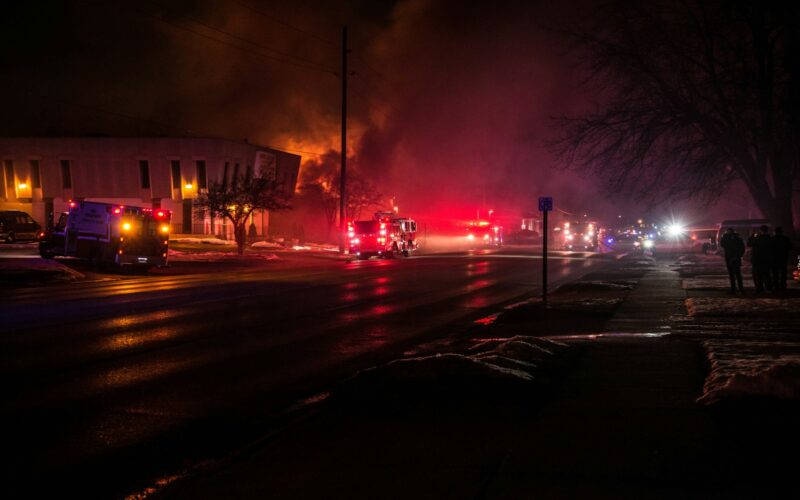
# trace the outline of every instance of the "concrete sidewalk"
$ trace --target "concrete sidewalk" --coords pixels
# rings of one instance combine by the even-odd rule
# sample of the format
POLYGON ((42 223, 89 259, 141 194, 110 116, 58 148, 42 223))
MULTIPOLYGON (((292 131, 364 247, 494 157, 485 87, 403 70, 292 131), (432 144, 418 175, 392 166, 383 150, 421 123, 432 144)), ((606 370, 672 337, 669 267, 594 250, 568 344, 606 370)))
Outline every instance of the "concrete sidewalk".
POLYGON ((523 401, 496 401, 489 405, 474 400, 455 405, 424 405, 405 412, 384 412, 362 408, 324 407, 258 447, 161 491, 164 497, 176 498, 718 498, 776 497, 799 488, 793 481, 792 458, 784 462, 777 456, 780 451, 795 453, 798 440, 794 425, 753 408, 715 409, 697 404, 708 368, 700 343, 690 339, 637 333, 668 333, 671 320, 686 314, 683 302, 687 295, 669 260, 657 260, 607 324, 604 335, 571 338, 572 365, 554 384, 525 396, 523 401))

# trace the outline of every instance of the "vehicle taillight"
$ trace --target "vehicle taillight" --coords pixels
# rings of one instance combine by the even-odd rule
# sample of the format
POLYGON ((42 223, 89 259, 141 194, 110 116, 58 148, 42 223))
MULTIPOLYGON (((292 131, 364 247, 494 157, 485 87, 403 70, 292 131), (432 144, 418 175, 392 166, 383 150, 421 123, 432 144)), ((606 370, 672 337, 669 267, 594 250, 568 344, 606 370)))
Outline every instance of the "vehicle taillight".
POLYGON ((114 210, 114 214, 120 214, 121 210, 120 208, 115 208, 114 210))
POLYGON ((354 238, 349 242, 352 244, 358 244, 360 243, 360 239, 358 238, 354 238))
POLYGON ((160 218, 164 217, 164 215, 165 215, 163 211, 158 211, 156 215, 160 218))
POLYGON ((164 233, 169 233, 169 225, 167 225, 165 224, 160 227, 161 232, 164 233))
POLYGON ((380 231, 380 235, 385 236, 387 233, 388 232, 384 229, 381 229, 380 231))

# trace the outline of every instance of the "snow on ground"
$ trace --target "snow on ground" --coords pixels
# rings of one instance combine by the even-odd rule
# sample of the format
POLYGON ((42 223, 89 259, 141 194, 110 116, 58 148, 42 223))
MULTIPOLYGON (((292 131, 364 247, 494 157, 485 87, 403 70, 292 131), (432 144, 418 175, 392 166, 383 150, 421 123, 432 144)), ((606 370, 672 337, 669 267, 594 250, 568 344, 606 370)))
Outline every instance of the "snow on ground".
POLYGON ((0 283, 5 282, 34 282, 57 281, 71 281, 85 277, 84 275, 68 267, 53 260, 38 258, 29 258, 25 259, 0 259, 0 283))
POLYGON ((726 274, 725 276, 699 276, 682 280, 682 288, 686 290, 728 290, 730 287, 730 282, 726 274))
POLYGON ((610 291, 623 291, 633 289, 637 285, 637 281, 627 280, 613 280, 609 281, 597 280, 591 281, 579 281, 565 284, 558 287, 557 292, 610 291))
POLYGON ((704 385, 704 393, 697 401, 704 404, 713 404, 726 399, 734 399, 744 397, 765 397, 796 400, 800 399, 800 342, 741 340, 709 340, 702 342, 712 367, 704 385))
POLYGON ((205 238, 183 237, 177 238, 171 238, 170 242, 180 243, 187 244, 199 244, 222 245, 229 245, 236 246, 236 242, 233 240, 225 240, 214 238, 205 238))
POLYGON ((274 242, 264 241, 260 241, 252 244, 251 247, 256 248, 269 248, 282 249, 286 248, 282 244, 274 242))
POLYGON ((756 318, 767 318, 777 316, 784 318, 800 318, 800 298, 742 298, 736 297, 726 298, 694 297, 686 299, 685 303, 689 316, 698 317, 706 317, 721 316, 725 317, 736 316, 746 316, 756 318))
POLYGON ((557 342, 528 336, 518 336, 510 339, 495 339, 481 342, 466 353, 445 353, 428 356, 398 359, 383 365, 360 371, 332 392, 335 399, 362 404, 379 400, 393 404, 411 404, 432 398, 436 401, 446 400, 467 402, 473 398, 495 397, 504 395, 522 399, 537 379, 537 374, 543 365, 568 346, 557 342))
POLYGON ((250 253, 240 256, 234 252, 216 252, 212 251, 206 252, 183 251, 171 249, 169 251, 169 262, 211 262, 232 261, 255 260, 271 260, 280 259, 277 255, 273 254, 255 253, 250 253))

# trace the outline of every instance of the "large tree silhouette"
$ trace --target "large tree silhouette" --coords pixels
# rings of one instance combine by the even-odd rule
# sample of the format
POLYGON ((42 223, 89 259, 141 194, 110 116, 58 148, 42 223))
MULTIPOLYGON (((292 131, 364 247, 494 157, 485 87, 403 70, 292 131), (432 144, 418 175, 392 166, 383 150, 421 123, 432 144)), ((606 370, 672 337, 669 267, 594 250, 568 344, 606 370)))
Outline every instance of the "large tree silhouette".
POLYGON ((565 165, 587 169, 601 179, 609 193, 633 192, 643 199, 663 201, 690 197, 713 203, 733 180, 741 180, 764 215, 790 231, 793 227, 793 193, 797 193, 800 174, 800 50, 797 7, 776 2, 669 0, 658 2, 611 2, 604 10, 602 24, 568 33, 588 72, 587 85, 604 104, 582 117, 561 119, 564 135, 552 145, 565 165))
POLYGON ((201 217, 208 215, 229 219, 234 228, 234 234, 237 245, 238 254, 243 255, 247 240, 247 223, 254 211, 263 209, 270 210, 284 210, 290 208, 288 201, 290 194, 284 191, 284 186, 269 178, 255 175, 252 166, 248 167, 243 177, 234 171, 232 178, 228 179, 227 167, 221 179, 210 181, 208 189, 197 197, 194 204, 196 213, 201 217))

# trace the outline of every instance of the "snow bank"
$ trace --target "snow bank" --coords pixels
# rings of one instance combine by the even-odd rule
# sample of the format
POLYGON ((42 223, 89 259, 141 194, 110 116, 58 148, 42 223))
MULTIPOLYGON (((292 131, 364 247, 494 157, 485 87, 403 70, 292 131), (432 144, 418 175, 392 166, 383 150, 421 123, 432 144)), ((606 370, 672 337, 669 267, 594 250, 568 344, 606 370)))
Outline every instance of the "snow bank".
POLYGON ((689 316, 698 317, 723 316, 751 316, 755 318, 768 318, 778 316, 782 318, 800 318, 800 299, 795 298, 704 298, 695 297, 686 299, 685 303, 689 316))
POLYGON ((256 248, 269 248, 282 249, 286 248, 282 244, 274 242, 264 241, 260 241, 252 244, 251 247, 256 248))
POLYGON ((86 277, 82 274, 53 260, 49 260, 40 258, 27 258, 25 259, 0 259, 0 283, 13 283, 18 284, 74 281, 86 277))
POLYGON ((682 288, 686 290, 728 290, 730 287, 730 282, 726 274, 725 276, 699 276, 682 280, 682 288))
POLYGON ((272 254, 253 253, 240 256, 234 252, 184 252, 177 250, 169 249, 169 260, 173 262, 220 262, 224 261, 235 262, 253 261, 272 260, 279 259, 278 255, 272 254))
POLYGON ((557 292, 566 292, 601 291, 624 291, 633 289, 637 285, 637 281, 625 280, 620 280, 602 281, 599 280, 595 281, 579 281, 562 285, 558 287, 557 292))
POLYGON ((696 401, 709 405, 728 399, 734 399, 746 397, 763 397, 794 400, 800 399, 800 342, 787 342, 740 340, 707 340, 703 344, 712 368, 705 382, 703 395, 696 401))
POLYGON ((480 342, 466 353, 448 353, 395 360, 386 364, 361 371, 340 385, 331 395, 334 400, 358 405, 373 404, 413 406, 419 403, 455 402, 466 403, 478 399, 509 398, 514 401, 523 400, 535 387, 538 373, 546 362, 568 346, 553 341, 531 337, 518 336, 511 339, 497 339, 480 342))
POLYGON ((172 238, 168 241, 173 242, 187 244, 199 244, 222 245, 229 245, 236 246, 236 242, 232 240, 225 240, 214 238, 203 238, 183 237, 178 238, 172 238))

